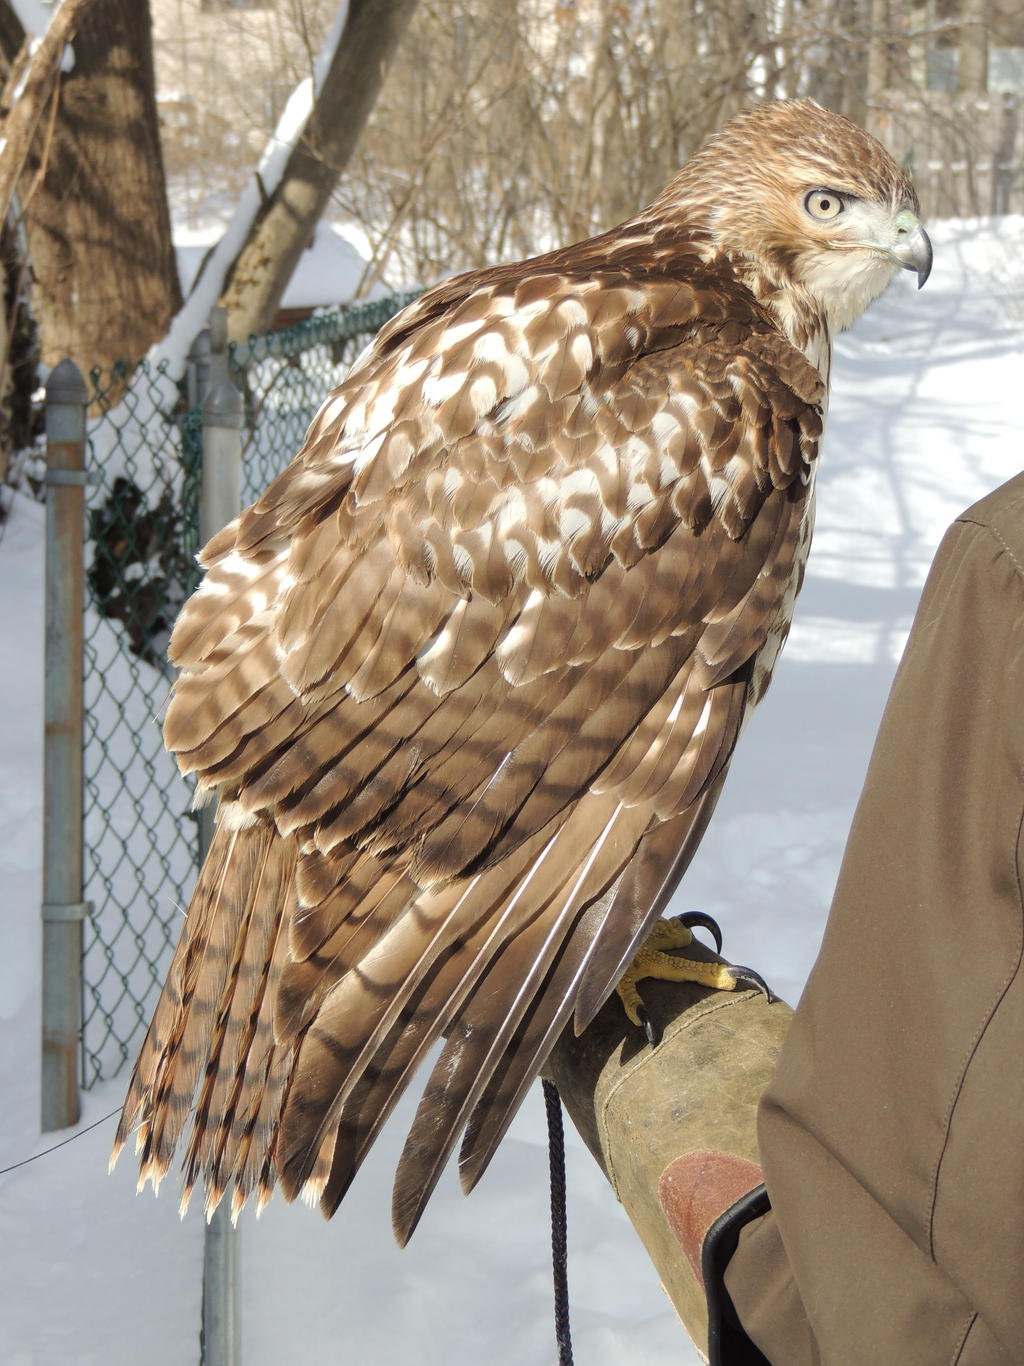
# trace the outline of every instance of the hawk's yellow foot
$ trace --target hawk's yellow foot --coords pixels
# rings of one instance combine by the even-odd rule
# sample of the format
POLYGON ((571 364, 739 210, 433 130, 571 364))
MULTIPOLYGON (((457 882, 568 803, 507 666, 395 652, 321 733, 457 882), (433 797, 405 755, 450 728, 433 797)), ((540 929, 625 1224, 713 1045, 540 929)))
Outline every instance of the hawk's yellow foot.
POLYGON ((677 982, 691 982, 714 990, 731 991, 741 988, 753 988, 762 992, 770 1002, 774 995, 760 975, 751 969, 719 960, 706 961, 671 952, 689 947, 694 941, 691 926, 702 926, 712 931, 719 953, 723 944, 717 922, 702 913, 694 912, 676 918, 658 920, 616 988, 626 1014, 631 1022, 643 1028, 649 1042, 654 1045, 657 1039, 653 1025, 643 1003, 637 984, 645 978, 677 982))

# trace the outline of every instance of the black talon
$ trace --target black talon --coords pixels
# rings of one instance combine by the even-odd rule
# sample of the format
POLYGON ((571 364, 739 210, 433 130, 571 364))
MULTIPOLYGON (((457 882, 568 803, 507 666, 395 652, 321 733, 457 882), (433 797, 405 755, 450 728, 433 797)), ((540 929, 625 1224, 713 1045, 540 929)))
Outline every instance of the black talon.
POLYGON ((638 1016, 648 1042, 653 1047, 657 1046, 659 1039, 659 1035, 645 1006, 641 1004, 637 1008, 636 1012, 638 1016))
POLYGON ((737 984, 756 990, 762 993, 769 1004, 777 999, 772 991, 763 978, 755 971, 747 967, 731 964, 727 964, 728 969, 736 979, 737 984))
POLYGON ((723 943, 722 933, 716 920, 711 916, 699 911, 694 911, 679 915, 676 920, 688 929, 700 927, 708 930, 713 936, 716 948, 716 953, 721 954, 723 943))

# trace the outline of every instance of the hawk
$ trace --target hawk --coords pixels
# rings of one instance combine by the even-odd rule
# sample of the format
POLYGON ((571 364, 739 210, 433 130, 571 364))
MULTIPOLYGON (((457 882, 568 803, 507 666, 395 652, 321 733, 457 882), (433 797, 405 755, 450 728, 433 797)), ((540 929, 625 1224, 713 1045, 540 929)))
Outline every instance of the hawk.
POLYGON ((204 548, 205 577, 174 629, 170 655, 180 671, 165 722, 165 741, 204 799, 217 799, 216 831, 125 1101, 113 1157, 136 1127, 141 1180, 159 1184, 186 1129, 183 1203, 200 1180, 211 1211, 233 1182, 232 1205, 304 1193, 331 1215, 418 1064, 441 1041, 396 1174, 393 1217, 397 1240, 406 1241, 459 1137, 463 1188, 475 1185, 558 1034, 572 1018, 581 1031, 618 982, 674 890, 708 822, 742 726, 766 688, 788 629, 807 551, 833 335, 850 324, 903 266, 926 278, 932 257, 911 183, 882 147, 855 125, 807 100, 746 110, 707 141, 653 203, 609 233, 530 259, 445 280, 388 323, 316 415, 301 451, 262 496, 204 548))

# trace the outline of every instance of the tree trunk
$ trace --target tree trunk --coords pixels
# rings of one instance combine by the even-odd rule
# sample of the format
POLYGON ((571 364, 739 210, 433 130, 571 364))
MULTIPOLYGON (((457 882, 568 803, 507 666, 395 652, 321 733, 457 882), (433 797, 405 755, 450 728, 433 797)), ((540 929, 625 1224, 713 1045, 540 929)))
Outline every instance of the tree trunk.
POLYGON ((164 333, 181 304, 157 123, 149 5, 138 0, 97 0, 80 24, 74 44, 74 70, 61 78, 54 120, 43 117, 18 188, 34 278, 33 303, 40 327, 42 358, 49 366, 69 355, 85 374, 96 365, 107 370, 118 359, 133 363, 164 333))
POLYGON ((873 105, 879 102, 890 86, 890 63, 889 59, 891 35, 889 0, 870 0, 867 66, 867 101, 870 111, 873 105))
POLYGON ((3 12, 6 22, 0 22, 0 41, 2 45, 5 86, 2 105, 3 135, 0 151, 0 221, 6 221, 21 176, 39 133, 41 120, 52 102, 66 44, 73 39, 76 29, 95 0, 64 0, 40 39, 28 41, 13 11, 3 12))
POLYGON ((237 339, 270 327, 285 288, 301 256, 368 119, 399 40, 415 7, 416 0, 350 0, 346 22, 334 57, 317 98, 312 117, 292 153, 281 179, 259 213, 246 243, 229 272, 221 301, 228 311, 229 335, 237 339))
POLYGON ((987 90, 988 34, 991 17, 989 0, 962 0, 962 15, 964 22, 961 29, 958 80, 958 88, 961 93, 980 94, 987 90))
MULTIPOLYGON (((38 336, 27 296, 29 270, 23 234, 9 214, 24 166, 35 142, 44 113, 52 104, 64 49, 93 0, 64 0, 39 41, 30 42, 14 10, 0 4, 0 66, 5 87, 0 107, 2 134, 0 141, 0 487, 7 484, 12 452, 30 446, 35 431, 31 395, 36 387, 38 336)), ((7 502, 0 502, 0 521, 4 515, 7 502)))

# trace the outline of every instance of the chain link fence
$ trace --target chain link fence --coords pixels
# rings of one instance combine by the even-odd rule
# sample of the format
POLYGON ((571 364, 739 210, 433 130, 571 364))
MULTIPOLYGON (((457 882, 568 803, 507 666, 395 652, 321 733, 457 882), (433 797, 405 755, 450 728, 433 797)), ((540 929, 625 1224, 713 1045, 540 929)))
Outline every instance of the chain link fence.
MULTIPOLYGON (((166 645, 177 611, 197 582, 198 517, 202 432, 194 380, 174 380, 165 364, 90 375, 84 685, 84 896, 94 909, 85 926, 81 1059, 83 1087, 113 1076, 133 1061, 163 981, 198 867, 198 823, 191 809, 191 788, 163 748, 160 721, 174 674, 166 660, 166 645)), ((410 293, 331 313, 229 348, 227 369, 244 398, 243 503, 249 503, 292 458, 320 404, 378 328, 416 295, 410 293)))

